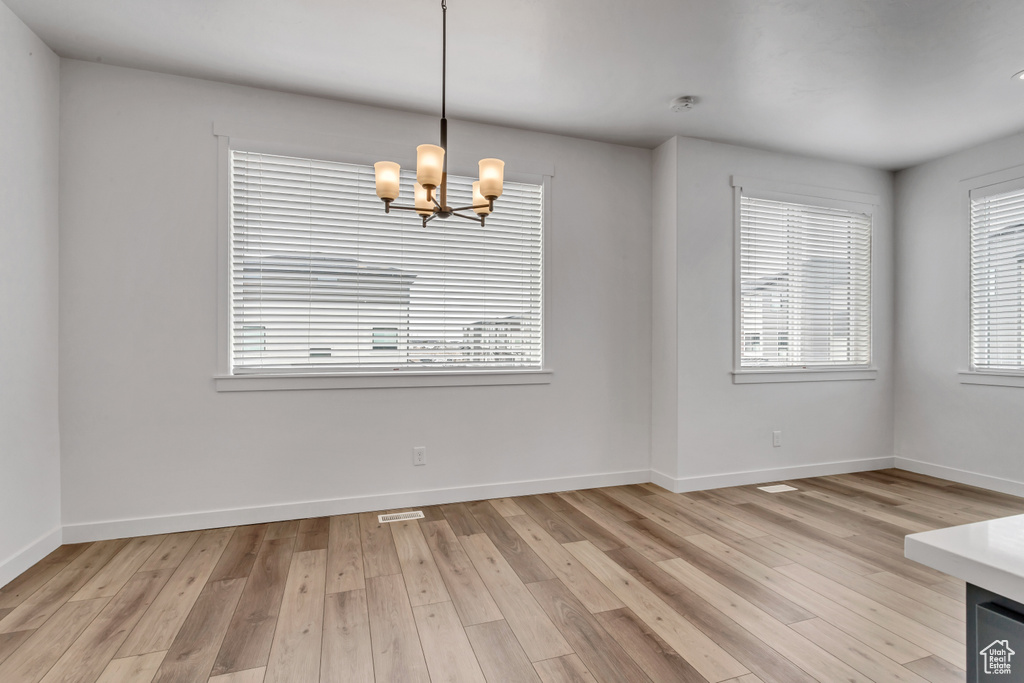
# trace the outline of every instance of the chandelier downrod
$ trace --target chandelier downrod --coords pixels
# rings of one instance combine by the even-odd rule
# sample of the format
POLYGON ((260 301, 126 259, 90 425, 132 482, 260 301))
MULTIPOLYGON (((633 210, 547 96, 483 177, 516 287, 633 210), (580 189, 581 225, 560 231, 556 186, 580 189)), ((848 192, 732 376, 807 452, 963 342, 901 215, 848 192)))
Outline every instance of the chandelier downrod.
POLYGON ((447 11, 446 0, 442 0, 441 4, 442 10, 442 24, 443 28, 442 47, 442 121, 446 120, 446 76, 447 34, 446 13, 447 11))
POLYGON ((441 0, 442 16, 442 100, 440 126, 440 146, 420 145, 417 149, 417 177, 414 206, 400 206, 392 203, 399 197, 400 176, 401 168, 396 162, 376 162, 375 167, 376 193, 383 200, 386 214, 392 209, 414 211, 422 217, 424 228, 427 222, 435 218, 448 218, 454 215, 464 219, 476 221, 483 226, 488 215, 493 212, 494 202, 503 192, 504 162, 498 159, 483 159, 479 161, 480 179, 473 183, 472 204, 454 208, 447 205, 447 170, 448 164, 447 143, 446 94, 447 48, 447 0, 441 0), (475 213, 476 217, 459 213, 470 210, 475 213))
POLYGON ((436 216, 442 218, 448 218, 451 214, 447 206, 447 167, 448 163, 447 146, 446 92, 447 33, 447 24, 446 15, 447 9, 446 0, 441 1, 442 12, 442 101, 440 127, 440 146, 444 151, 442 169, 442 177, 440 189, 440 201, 432 197, 429 188, 427 194, 428 200, 433 200, 437 207, 436 216))

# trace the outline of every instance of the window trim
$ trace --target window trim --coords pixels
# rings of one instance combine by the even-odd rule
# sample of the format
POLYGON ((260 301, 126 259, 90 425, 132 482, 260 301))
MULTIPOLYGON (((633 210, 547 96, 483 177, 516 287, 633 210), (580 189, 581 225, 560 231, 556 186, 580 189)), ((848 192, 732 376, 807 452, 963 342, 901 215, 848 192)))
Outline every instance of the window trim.
MULTIPOLYGON (((551 275, 552 221, 551 183, 555 173, 553 164, 506 159, 513 170, 505 175, 509 181, 542 184, 543 217, 541 279, 542 294, 541 309, 542 330, 540 368, 482 370, 477 368, 455 368, 430 371, 356 371, 313 373, 275 373, 235 375, 231 373, 231 256, 232 252, 231 199, 231 150, 321 159, 345 163, 370 164, 383 157, 391 158, 408 167, 415 166, 414 143, 405 145, 355 138, 227 125, 215 122, 212 129, 218 145, 217 332, 217 353, 214 386, 217 392, 284 390, 305 390, 550 384, 554 376, 549 355, 550 315, 553 279, 551 275)), ((473 176, 477 171, 457 166, 451 172, 456 175, 473 176)))
POLYGON ((216 390, 220 392, 296 390, 352 389, 516 385, 549 384, 553 378, 553 370, 533 370, 477 371, 460 370, 443 373, 408 372, 394 373, 369 372, 280 374, 216 375, 214 379, 216 390))
POLYGON ((732 380, 734 384, 780 383, 860 380, 874 380, 879 372, 874 364, 875 318, 874 294, 877 290, 875 220, 881 201, 878 195, 845 190, 734 175, 730 177, 733 190, 734 265, 733 282, 733 359, 732 380), (870 285, 871 293, 869 304, 870 329, 869 338, 869 364, 853 366, 764 367, 751 368, 742 366, 741 315, 742 311, 741 290, 741 198, 745 196, 853 210, 871 215, 870 285))
POLYGON ((961 205, 961 225, 965 225, 962 246, 966 258, 957 266, 965 269, 961 274, 961 304, 966 323, 963 334, 958 335, 959 345, 958 355, 965 368, 956 373, 961 384, 1024 388, 1024 367, 1020 371, 978 369, 973 366, 972 349, 973 334, 971 281, 972 277, 971 252, 972 246, 972 194, 983 196, 1024 188, 1024 164, 962 180, 958 183, 961 205))

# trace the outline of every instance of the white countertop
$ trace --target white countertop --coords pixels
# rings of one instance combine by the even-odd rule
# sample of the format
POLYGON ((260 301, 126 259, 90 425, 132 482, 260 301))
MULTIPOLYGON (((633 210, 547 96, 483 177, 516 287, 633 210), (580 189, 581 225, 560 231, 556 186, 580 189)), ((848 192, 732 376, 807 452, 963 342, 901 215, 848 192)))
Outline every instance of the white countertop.
POLYGON ((905 556, 910 559, 1016 601, 1024 604, 1024 514, 1003 518, 908 535, 905 540, 905 556))

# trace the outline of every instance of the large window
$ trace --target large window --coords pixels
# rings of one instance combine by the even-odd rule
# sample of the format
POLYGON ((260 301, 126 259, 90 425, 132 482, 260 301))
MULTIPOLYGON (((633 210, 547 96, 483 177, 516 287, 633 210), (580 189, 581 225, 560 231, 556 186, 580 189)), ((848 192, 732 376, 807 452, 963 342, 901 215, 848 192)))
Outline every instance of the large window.
POLYGON ((871 214, 831 204, 821 205, 750 195, 744 192, 740 194, 739 257, 739 366, 750 369, 850 368, 867 367, 871 361, 871 214))
MULTIPOLYGON (((431 221, 426 227, 412 212, 384 213, 382 202, 376 197, 373 167, 257 153, 231 151, 231 374, 238 375, 413 370, 442 372, 460 369, 540 369, 542 364, 542 185, 508 182, 485 226, 455 218, 431 221)), ((471 179, 449 175, 449 205, 471 205, 471 179)), ((414 173, 402 172, 402 195, 411 199, 414 173)))
POLYGON ((1008 185, 1019 185, 1007 191, 1006 186, 983 188, 971 192, 971 364, 973 369, 993 371, 1024 371, 1024 181, 1017 181, 1008 185))

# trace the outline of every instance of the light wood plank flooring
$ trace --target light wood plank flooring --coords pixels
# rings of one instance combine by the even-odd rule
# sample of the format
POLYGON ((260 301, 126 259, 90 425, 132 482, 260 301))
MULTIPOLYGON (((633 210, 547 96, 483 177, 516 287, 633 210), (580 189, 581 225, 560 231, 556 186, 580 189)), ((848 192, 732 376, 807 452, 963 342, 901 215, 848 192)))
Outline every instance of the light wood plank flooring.
POLYGON ((858 682, 944 683, 965 680, 963 583, 902 558, 903 537, 909 533, 1024 512, 1024 499, 896 470, 788 481, 800 491, 769 495, 752 486, 676 495, 649 484, 428 507, 423 520, 379 525, 373 513, 62 546, 0 591, 0 680, 4 683, 129 683, 174 682, 257 683, 454 681, 755 683, 858 682))

